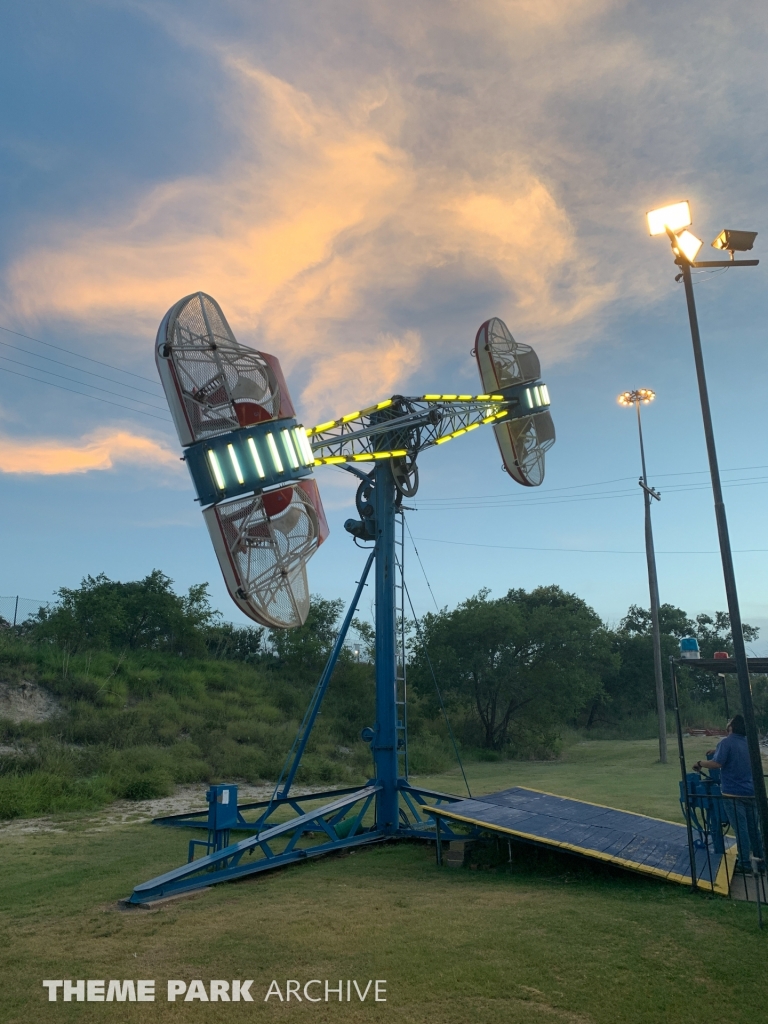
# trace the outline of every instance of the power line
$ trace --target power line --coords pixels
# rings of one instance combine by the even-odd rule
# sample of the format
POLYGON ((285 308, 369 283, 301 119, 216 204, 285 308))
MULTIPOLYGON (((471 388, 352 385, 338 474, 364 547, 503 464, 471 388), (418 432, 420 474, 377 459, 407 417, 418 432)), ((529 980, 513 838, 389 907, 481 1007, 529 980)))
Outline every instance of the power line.
MULTIPOLYGON (((546 494, 552 494, 558 492, 578 490, 590 487, 598 487, 610 484, 637 480, 637 474, 631 476, 547 489, 546 494)), ((439 503, 466 500, 482 501, 496 499, 505 499, 509 497, 509 491, 498 494, 468 496, 464 499, 453 496, 449 497, 425 498, 421 499, 420 503, 439 503)), ((696 475, 708 475, 709 470, 705 469, 700 471, 686 471, 671 473, 654 474, 655 479, 696 475)), ((744 472, 768 469, 768 465, 757 465, 759 466, 737 467, 721 470, 722 473, 744 472)))
POLYGON ((33 369, 37 372, 42 372, 52 376, 96 390, 146 406, 157 411, 163 411, 161 407, 109 390, 96 385, 92 385, 87 382, 76 379, 23 362, 1 354, 0 358, 29 369, 33 369))
POLYGON ((6 367, 0 366, 0 370, 60 389, 83 397, 87 397, 97 401, 117 407, 133 413, 146 416, 167 422, 171 422, 170 418, 161 416, 124 406, 114 402, 100 398, 99 396, 86 394, 57 384, 51 381, 47 381, 24 374, 6 367))
MULTIPOLYGON (((116 384, 121 387, 137 391, 154 397, 158 397, 155 393, 133 385, 125 384, 118 380, 62 362, 46 355, 38 355, 20 347, 4 341, 0 340, 0 345, 9 348, 13 351, 29 355, 33 358, 37 358, 61 366, 72 369, 77 372, 93 376, 116 384)), ((41 369, 29 364, 20 364, 30 366, 28 368, 41 369)), ((11 358, 7 356, 3 358, 11 358)))
MULTIPOLYGON (((476 500, 471 497, 454 499, 453 503, 449 504, 450 499, 445 499, 445 504, 436 507, 426 506, 419 502, 419 508, 424 511, 435 512, 478 509, 497 509, 557 504, 636 497, 638 492, 634 489, 599 492, 575 495, 559 495, 524 498, 510 498, 506 501, 476 500)), ((710 485, 706 483, 692 484, 670 485, 666 487, 665 493, 674 494, 708 489, 710 485)), ((752 486, 768 483, 768 477, 757 477, 725 482, 723 487, 752 486)))
MULTIPOLYGON (((496 550, 535 551, 536 552, 565 552, 614 555, 645 555, 646 551, 634 550, 602 549, 594 549, 559 547, 541 547, 515 546, 452 541, 435 538, 418 537, 417 540, 454 546, 463 546, 485 548, 496 550)), ((656 554, 671 555, 720 555, 720 550, 697 550, 661 551, 657 550, 656 554)), ((768 553, 768 548, 764 549, 734 549, 734 553, 768 553)))
POLYGON ((0 330, 45 346, 56 349, 81 359, 96 363, 137 378, 161 386, 156 380, 123 369, 107 362, 82 355, 74 351, 53 343, 47 342, 8 328, 4 326, 0 325, 0 330))

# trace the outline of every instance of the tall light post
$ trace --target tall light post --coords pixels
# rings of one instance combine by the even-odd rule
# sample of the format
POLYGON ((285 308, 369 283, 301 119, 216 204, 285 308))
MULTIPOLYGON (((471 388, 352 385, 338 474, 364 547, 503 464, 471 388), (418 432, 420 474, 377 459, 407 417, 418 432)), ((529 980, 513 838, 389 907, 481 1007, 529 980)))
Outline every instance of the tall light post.
POLYGON ((742 710, 746 726, 747 740, 755 789, 756 802, 764 843, 768 843, 768 803, 757 729, 733 563, 712 424, 711 413, 690 269, 697 268, 757 266, 759 260, 734 260, 734 253, 751 250, 757 233, 724 229, 712 243, 712 247, 729 252, 730 260, 695 262, 702 242, 686 228, 692 223, 689 204, 686 200, 647 213, 650 235, 667 235, 670 240, 675 264, 681 269, 676 278, 684 283, 714 501, 715 511, 742 710))
POLYGON ((640 408, 642 404, 649 404, 655 397, 655 392, 649 389, 639 389, 622 393, 617 400, 620 404, 629 407, 634 406, 636 410, 639 435, 642 473, 639 483, 644 495, 645 517, 645 541, 649 584, 652 628, 654 673, 659 737, 659 761, 663 764, 667 763, 666 713, 662 668, 659 617, 659 592, 651 518, 651 499, 660 500, 660 494, 648 485, 640 408))

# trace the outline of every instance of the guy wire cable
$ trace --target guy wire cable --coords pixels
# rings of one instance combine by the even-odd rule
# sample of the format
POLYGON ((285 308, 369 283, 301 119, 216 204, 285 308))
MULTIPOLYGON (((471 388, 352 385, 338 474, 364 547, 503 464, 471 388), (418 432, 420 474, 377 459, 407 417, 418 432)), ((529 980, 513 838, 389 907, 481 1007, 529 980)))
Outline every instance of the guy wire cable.
POLYGON ((447 726, 453 747, 469 797, 472 798, 470 787, 465 772, 463 764, 458 749, 455 738, 431 661, 425 644, 423 638, 420 621, 416 615, 405 580, 403 579, 403 585, 414 620, 419 638, 421 639, 425 656, 430 669, 442 712, 447 726))
POLYGON ((404 519, 409 536, 418 560, 428 588, 433 600, 438 615, 440 610, 438 606, 421 559, 408 523, 404 516, 404 519))

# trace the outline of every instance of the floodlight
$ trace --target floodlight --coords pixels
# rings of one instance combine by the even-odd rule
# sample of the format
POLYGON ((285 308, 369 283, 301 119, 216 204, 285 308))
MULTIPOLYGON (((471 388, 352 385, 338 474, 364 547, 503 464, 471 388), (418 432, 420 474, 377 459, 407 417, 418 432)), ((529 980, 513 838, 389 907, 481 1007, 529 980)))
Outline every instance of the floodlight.
POLYGON ((675 235, 676 240, 676 244, 675 248, 687 259, 689 263, 693 263, 703 243, 691 231, 684 230, 675 235))
POLYGON ((664 234, 668 228, 675 232, 692 224, 689 202, 683 201, 646 213, 650 235, 654 236, 664 234))
MULTIPOLYGON (((760 747, 749 674, 749 662, 740 624, 741 616, 719 468, 717 458, 709 393, 707 384, 691 269, 695 267, 723 268, 757 266, 760 261, 751 259, 734 260, 734 252, 751 250, 757 233, 725 230, 711 244, 716 248, 729 251, 731 260, 695 261, 701 242, 681 228, 691 220, 682 221, 679 229, 671 223, 667 211, 654 211, 658 216, 648 215, 651 233, 665 230, 670 238, 676 265, 680 271, 674 280, 683 282, 688 315, 711 479, 729 619, 733 624, 733 646, 742 707, 745 719, 748 751, 755 785, 755 803, 763 835, 768 837, 768 796, 763 776, 760 747)), ((678 716, 678 735, 682 736, 678 716)), ((683 754, 681 739, 681 758, 683 754)))
POLYGON ((711 246, 717 249, 729 251, 731 254, 736 251, 743 252, 751 250, 758 232, 745 231, 728 229, 723 229, 711 244, 711 246))
POLYGON ((655 392, 650 389, 639 389, 631 391, 626 391, 618 396, 618 403, 627 406, 631 406, 638 402, 647 404, 655 399, 655 392))

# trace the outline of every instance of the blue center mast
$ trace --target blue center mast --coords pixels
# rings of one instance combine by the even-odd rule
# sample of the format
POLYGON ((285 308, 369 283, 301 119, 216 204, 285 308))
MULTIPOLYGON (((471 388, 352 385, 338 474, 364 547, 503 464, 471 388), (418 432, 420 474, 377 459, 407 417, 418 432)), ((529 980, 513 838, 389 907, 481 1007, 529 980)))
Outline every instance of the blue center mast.
MULTIPOLYGON (((360 478, 356 501, 359 518, 344 525, 357 541, 373 545, 343 624, 271 800, 238 805, 234 786, 212 786, 208 792, 209 810, 155 819, 166 826, 209 830, 207 840, 190 841, 188 863, 135 887, 127 903, 146 903, 227 880, 291 864, 337 850, 398 837, 434 840, 456 838, 448 823, 428 811, 460 798, 412 787, 407 776, 404 693, 398 693, 397 606, 397 575, 403 571, 396 551, 396 518, 402 511, 402 498, 415 495, 418 485, 417 457, 421 453, 483 425, 548 418, 549 398, 546 387, 538 378, 482 395, 429 395, 412 398, 397 395, 377 405, 305 431, 316 465, 340 465, 360 478), (371 566, 375 560, 375 723, 361 732, 372 748, 374 775, 364 786, 296 797, 290 790, 371 566), (206 854, 194 859, 200 845, 206 854), (232 842, 233 831, 244 837, 232 842)), ((200 457, 195 464, 206 468, 206 460, 200 457)))

